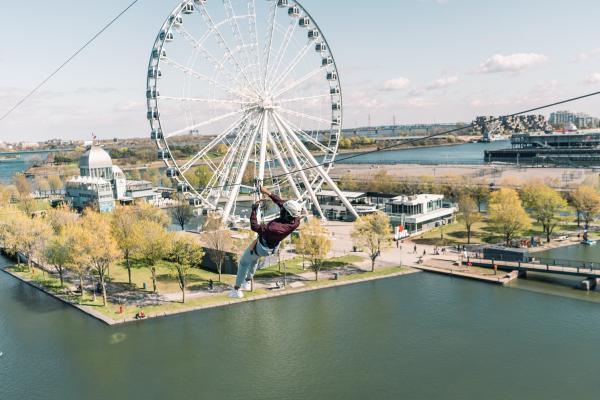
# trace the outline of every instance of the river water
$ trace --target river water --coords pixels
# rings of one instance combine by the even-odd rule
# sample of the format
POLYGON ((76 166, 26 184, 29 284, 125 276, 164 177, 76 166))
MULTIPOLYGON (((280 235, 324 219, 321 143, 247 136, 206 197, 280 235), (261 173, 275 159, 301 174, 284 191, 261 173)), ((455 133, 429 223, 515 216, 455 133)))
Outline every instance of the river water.
POLYGON ((501 149, 510 147, 510 141, 497 141, 489 143, 472 143, 446 146, 413 148, 379 152, 356 157, 345 161, 344 158, 352 154, 339 154, 335 163, 346 163, 350 164, 361 163, 392 164, 463 164, 480 165, 485 163, 484 158, 484 150, 492 150, 501 149))
POLYGON ((400 399, 596 399, 597 359, 595 351, 600 345, 600 307, 596 303, 423 273, 176 316, 118 327, 107 327, 0 272, 0 390, 1 400, 106 399, 400 399))

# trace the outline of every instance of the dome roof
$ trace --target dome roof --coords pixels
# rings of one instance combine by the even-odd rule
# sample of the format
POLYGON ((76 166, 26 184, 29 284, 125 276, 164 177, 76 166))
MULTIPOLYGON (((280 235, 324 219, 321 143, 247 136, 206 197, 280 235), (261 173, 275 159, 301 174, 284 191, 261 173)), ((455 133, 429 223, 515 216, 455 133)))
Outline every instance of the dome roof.
POLYGON ((88 151, 81 156, 80 161, 80 168, 86 168, 90 169, 101 168, 112 168, 112 160, 109 154, 105 150, 100 147, 96 146, 92 146, 88 151))

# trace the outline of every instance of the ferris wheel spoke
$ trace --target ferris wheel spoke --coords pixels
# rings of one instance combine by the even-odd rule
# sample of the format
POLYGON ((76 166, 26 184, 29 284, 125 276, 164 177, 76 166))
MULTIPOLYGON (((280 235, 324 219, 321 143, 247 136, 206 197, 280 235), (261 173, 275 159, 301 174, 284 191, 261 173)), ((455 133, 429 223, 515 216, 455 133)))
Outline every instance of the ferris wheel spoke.
POLYGON ((321 94, 323 95, 319 95, 300 97, 291 98, 280 100, 278 100, 278 103, 282 104, 286 103, 297 102, 320 99, 325 98, 331 98, 331 94, 321 94))
POLYGON ((294 58, 287 67, 283 69, 284 73, 281 77, 276 80, 272 87, 272 91, 276 91, 279 86, 283 83, 304 57, 307 54, 308 50, 312 48, 313 44, 312 42, 309 42, 294 58))
POLYGON ((303 141, 307 142, 311 144, 327 154, 333 152, 333 150, 323 144, 309 134, 303 130, 297 127, 286 119, 280 115, 279 118, 286 122, 286 124, 292 127, 295 134, 302 137, 303 141))
POLYGON ((225 114, 218 117, 213 118, 178 130, 165 135, 166 138, 171 138, 171 137, 197 129, 201 127, 207 126, 220 121, 236 116, 250 110, 248 109, 245 109, 225 114))
POLYGON ((310 152, 303 144, 293 133, 293 132, 283 119, 282 121, 276 113, 274 119, 279 121, 285 131, 297 145, 308 160, 311 166, 334 191, 348 210, 352 213, 354 217, 358 218, 358 215, 351 204, 338 187, 336 183, 331 178, 310 152))
POLYGON ((227 77, 234 82, 239 85, 239 78, 232 73, 228 68, 209 51, 203 46, 204 41, 205 41, 204 37, 200 39, 196 39, 194 35, 191 34, 181 26, 177 28, 176 27, 176 31, 182 35, 191 46, 197 50, 211 63, 218 69, 224 72, 227 77))
POLYGON ((269 20, 270 24, 267 30, 267 38, 266 45, 264 53, 265 62, 263 68, 263 87, 266 92, 267 76, 271 60, 272 48, 275 28, 275 24, 277 13, 277 2, 273 1, 271 6, 269 20))
MULTIPOLYGON (((250 157, 254 149, 254 145, 250 145, 245 149, 245 153, 240 167, 237 172, 237 175, 233 185, 232 184, 231 192, 223 211, 223 219, 228 220, 238 197, 239 191, 245 172, 247 168, 250 157)), ((264 115, 262 114, 259 122, 254 129, 250 139, 249 143, 255 143, 264 115)))
POLYGON ((322 118, 311 115, 293 110, 286 108, 282 107, 278 107, 278 110, 288 114, 308 119, 315 122, 319 122, 331 125, 332 120, 326 120, 322 118))
POLYGON ((260 54, 260 45, 258 35, 258 30, 256 8, 256 0, 249 0, 248 4, 250 17, 248 19, 250 34, 254 39, 255 46, 254 47, 254 55, 256 68, 255 72, 257 77, 257 82, 261 90, 263 87, 261 75, 262 68, 262 64, 260 54))
POLYGON ((283 60, 284 56, 291 41, 291 39, 295 31, 297 26, 296 19, 292 18, 280 47, 278 51, 275 59, 276 61, 269 75, 269 81, 275 76, 279 69, 283 60))
POLYGON ((258 46, 258 43, 252 44, 246 44, 244 37, 241 32, 240 26, 237 20, 237 17, 234 11, 233 6, 231 0, 223 0, 223 2, 228 21, 233 33, 235 39, 238 43, 238 49, 242 49, 245 56, 247 69, 248 68, 252 77, 253 84, 257 82, 257 78, 254 69, 250 68, 252 65, 252 57, 248 49, 252 49, 254 45, 258 46))
POLYGON ((230 134, 237 128, 243 124, 247 120, 248 120, 251 114, 247 114, 241 118, 236 121, 219 134, 212 140, 199 152, 191 158, 191 159, 181 166, 181 172, 184 173, 188 171, 198 160, 202 158, 207 154, 215 147, 219 144, 230 134))
POLYGON ((294 150, 286 133, 283 125, 279 119, 277 118, 277 114, 273 113, 273 120, 277 126, 281 138, 283 143, 288 150, 288 154, 291 158, 297 170, 290 172, 293 173, 298 173, 311 199, 321 218, 324 218, 324 215, 312 186, 310 181, 307 177, 305 173, 304 169, 298 158, 297 154, 294 150))
POLYGON ((200 13, 205 21, 208 27, 214 34, 218 42, 223 48, 226 53, 231 60, 238 69, 248 84, 253 90, 255 94, 258 93, 257 88, 253 84, 249 78, 246 70, 242 66, 227 42, 224 38, 220 30, 216 26, 212 18, 208 12, 204 3, 200 3, 200 13))
POLYGON ((249 101, 228 100, 220 99, 196 98, 179 97, 165 96, 160 96, 159 99, 162 100, 174 101, 183 102, 189 102, 212 103, 222 104, 243 105, 248 105, 253 103, 249 101))
POLYGON ((195 78, 205 81, 219 88, 228 93, 238 96, 244 97, 250 100, 254 100, 254 97, 252 95, 244 93, 225 85, 205 75, 200 73, 189 67, 183 65, 173 60, 168 58, 164 58, 163 62, 184 73, 194 77, 195 78))
POLYGON ((302 196, 294 178, 292 174, 291 174, 282 154, 278 147, 272 134, 269 131, 268 136, 268 140, 271 148, 282 170, 298 201, 302 201, 302 196))
POLYGON ((309 80, 317 75, 323 71, 324 70, 320 67, 306 74, 302 77, 300 79, 293 81, 287 86, 282 89, 273 96, 276 98, 288 92, 301 85, 305 82, 309 80))

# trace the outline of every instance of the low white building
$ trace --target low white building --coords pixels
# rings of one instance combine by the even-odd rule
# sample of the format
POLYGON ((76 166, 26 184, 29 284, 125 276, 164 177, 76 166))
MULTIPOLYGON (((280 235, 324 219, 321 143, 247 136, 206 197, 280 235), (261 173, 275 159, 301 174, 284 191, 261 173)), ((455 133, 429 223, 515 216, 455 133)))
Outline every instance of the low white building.
POLYGON ((112 184, 107 180, 100 177, 79 176, 71 179, 66 183, 66 195, 73 208, 81 210, 91 206, 101 212, 112 212, 115 208, 115 203, 112 184))
POLYGON ((457 208, 453 206, 447 206, 444 202, 444 196, 437 194, 421 194, 412 196, 399 196, 392 199, 385 207, 385 212, 389 215, 393 226, 402 226, 411 234, 423 232, 439 226, 454 222, 457 208))
POLYGON ((87 207, 92 206, 102 212, 112 211, 115 207, 115 202, 131 202, 139 199, 150 202, 156 201, 157 193, 153 190, 152 183, 147 181, 128 181, 120 168, 112 163, 111 157, 105 150, 98 146, 92 145, 88 151, 80 157, 80 176, 70 179, 66 185, 66 200, 70 202, 74 208, 81 210, 87 207), (108 199, 107 184, 110 189, 110 202, 108 199))
MULTIPOLYGON (((347 211, 347 209, 340 200, 335 191, 331 190, 322 190, 316 194, 317 199, 325 217, 330 220, 346 220, 344 221, 354 220, 353 215, 347 211)), ((359 192, 343 191, 342 193, 350 202, 354 207, 357 213, 360 215, 368 214, 377 211, 377 207, 370 202, 366 192, 359 192)))

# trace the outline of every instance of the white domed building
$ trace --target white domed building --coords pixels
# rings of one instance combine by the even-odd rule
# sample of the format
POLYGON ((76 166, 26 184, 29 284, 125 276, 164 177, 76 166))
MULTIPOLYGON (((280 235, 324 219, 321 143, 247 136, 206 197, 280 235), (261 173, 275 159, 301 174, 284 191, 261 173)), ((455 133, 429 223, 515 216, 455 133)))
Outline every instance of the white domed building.
POLYGON ((115 209, 116 201, 127 203, 139 199, 152 202, 157 197, 150 181, 127 181, 126 177, 121 168, 113 164, 111 157, 104 149, 93 144, 80 158, 80 175, 69 180, 66 185, 66 198, 75 209, 82 210, 88 207, 92 207, 102 212, 109 212, 115 209))

